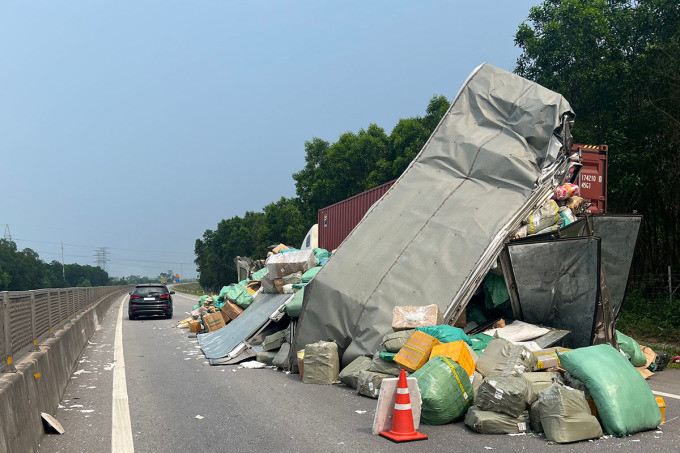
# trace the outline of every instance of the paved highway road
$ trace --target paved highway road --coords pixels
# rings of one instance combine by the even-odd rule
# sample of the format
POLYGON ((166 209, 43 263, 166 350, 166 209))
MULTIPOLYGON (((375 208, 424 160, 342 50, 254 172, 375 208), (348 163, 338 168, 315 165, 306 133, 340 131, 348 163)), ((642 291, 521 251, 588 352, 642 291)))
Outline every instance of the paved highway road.
MULTIPOLYGON (((113 304, 83 354, 56 414, 66 431, 64 435, 45 435, 39 452, 122 452, 128 439, 136 452, 170 452, 268 451, 330 452, 445 451, 485 452, 490 451, 563 452, 680 451, 680 398, 666 397, 668 422, 656 430, 621 439, 608 437, 595 441, 564 445, 548 445, 544 438, 535 436, 482 435, 472 432, 461 422, 443 426, 421 426, 421 431, 429 435, 430 439, 413 443, 397 444, 370 434, 376 401, 356 394, 352 389, 339 385, 328 386, 304 385, 297 376, 269 369, 253 370, 230 366, 210 366, 198 347, 195 338, 189 338, 187 330, 172 328, 195 303, 196 298, 175 294, 175 320, 149 319, 131 321, 127 319, 126 296, 113 304), (115 350, 117 325, 124 350, 115 350), (112 419, 114 402, 117 409, 115 423, 112 419), (124 368, 118 355, 122 352, 124 359, 124 368)), ((674 395, 680 394, 680 371, 667 369, 649 379, 651 389, 674 395)))

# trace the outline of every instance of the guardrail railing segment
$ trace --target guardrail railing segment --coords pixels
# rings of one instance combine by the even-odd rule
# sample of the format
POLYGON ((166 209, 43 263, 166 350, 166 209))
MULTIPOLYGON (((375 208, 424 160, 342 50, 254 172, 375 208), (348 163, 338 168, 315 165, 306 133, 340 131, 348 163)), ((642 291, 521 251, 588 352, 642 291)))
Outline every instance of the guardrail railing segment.
POLYGON ((105 296, 123 290, 126 286, 106 286, 102 287, 70 288, 41 289, 28 291, 0 292, 0 353, 5 357, 0 366, 0 373, 16 371, 14 364, 16 358, 26 354, 32 350, 39 350, 39 343, 49 337, 84 311, 88 309, 105 296))

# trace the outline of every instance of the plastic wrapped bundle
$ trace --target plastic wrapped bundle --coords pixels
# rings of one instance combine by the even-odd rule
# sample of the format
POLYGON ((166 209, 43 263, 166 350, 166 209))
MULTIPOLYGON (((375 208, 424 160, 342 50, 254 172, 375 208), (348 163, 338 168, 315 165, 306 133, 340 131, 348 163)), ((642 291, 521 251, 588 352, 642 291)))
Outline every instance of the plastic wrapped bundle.
POLYGON ((304 250, 285 253, 278 253, 270 256, 266 261, 267 275, 273 279, 280 278, 298 272, 303 273, 316 266, 316 260, 312 250, 304 250))
POLYGON ((357 387, 357 393, 366 396, 373 398, 378 398, 382 381, 387 378, 393 378, 394 376, 388 374, 372 372, 373 371, 360 371, 358 376, 357 387))
POLYGON ((548 441, 565 443, 598 438, 602 436, 602 429, 597 419, 591 414, 589 406, 585 399, 583 392, 557 384, 553 384, 547 389, 538 394, 538 407, 541 425, 548 441))
POLYGON ((477 370, 487 377, 494 376, 516 376, 526 372, 533 371, 536 367, 538 361, 536 356, 524 346, 516 345, 506 340, 500 339, 493 339, 487 346, 477 363, 477 370))
POLYGON ((380 352, 375 352, 371 365, 368 370, 377 373, 387 374, 393 376, 399 376, 402 368, 394 361, 389 362, 384 360, 380 357, 380 352))
POLYGON ((529 409, 529 423, 531 431, 538 433, 543 433, 543 429, 541 424, 540 415, 540 407, 537 399, 531 405, 529 409))
POLYGON ((371 358, 364 356, 358 357, 345 367, 339 374, 338 379, 344 384, 352 388, 357 389, 359 375, 361 371, 367 371, 371 365, 371 358))
POLYGON ((393 317, 392 326, 394 330, 398 330, 409 329, 417 327, 434 326, 443 322, 438 305, 432 304, 424 306, 395 306, 393 309, 393 317))
POLYGON ((321 341, 316 343, 308 344, 304 347, 305 351, 303 362, 304 368, 303 382, 309 384, 331 384, 337 379, 339 372, 339 359, 337 343, 321 341))
POLYGON ((273 365, 273 361, 276 356, 278 353, 278 351, 263 351, 257 353, 256 357, 256 361, 264 363, 269 366, 273 365))
POLYGON ((421 421, 426 424, 437 425, 449 423, 457 420, 464 416, 469 407, 474 403, 472 386, 469 377, 464 369, 451 359, 444 357, 434 357, 411 376, 417 379, 419 388, 421 393, 422 403, 421 421))
POLYGON ((478 433, 487 434, 518 434, 527 432, 528 418, 528 411, 517 417, 512 417, 506 414, 490 411, 486 411, 476 407, 472 407, 468 411, 464 421, 466 425, 478 433))
POLYGON ((534 234, 551 226, 556 224, 559 220, 559 212, 557 204, 554 200, 549 200, 538 210, 524 219, 523 223, 527 225, 527 232, 529 235, 534 234))
POLYGON ((580 196, 580 188, 577 184, 567 183, 555 189, 554 196, 554 200, 564 200, 571 197, 576 196, 580 196))
POLYGON ((273 365, 286 371, 288 371, 289 366, 289 362, 290 344, 288 343, 283 343, 272 361, 272 365, 273 365))
POLYGON ((527 398, 527 404, 531 405, 538 399, 538 393, 550 387, 554 382, 563 383, 563 380, 559 372, 530 372, 528 373, 524 373, 520 376, 527 382, 528 387, 527 398))
POLYGON ((476 404, 480 409, 493 411, 503 413, 516 418, 523 414, 526 408, 527 393, 528 391, 527 381, 520 377, 492 377, 485 378, 475 398, 476 404))
POLYGON ((415 329, 410 329, 391 333, 384 335, 382 341, 382 345, 386 351, 391 352, 397 353, 408 341, 410 337, 415 331, 415 329))
POLYGON ((621 353, 608 344, 602 344, 573 350, 559 355, 562 367, 586 386, 592 397, 605 430, 608 434, 620 437, 655 428, 661 423, 661 412, 649 386, 641 375, 621 353))

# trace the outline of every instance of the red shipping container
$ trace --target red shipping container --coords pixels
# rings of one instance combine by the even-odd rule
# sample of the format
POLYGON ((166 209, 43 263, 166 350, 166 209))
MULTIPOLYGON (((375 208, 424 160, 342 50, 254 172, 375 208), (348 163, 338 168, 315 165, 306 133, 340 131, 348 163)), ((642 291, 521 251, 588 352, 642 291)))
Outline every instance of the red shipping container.
POLYGON ((321 209, 318 212, 318 247, 331 251, 337 248, 359 222, 374 203, 381 198, 393 184, 397 180, 393 180, 362 193, 321 209))
POLYGON ((593 204, 589 209, 589 213, 598 214, 604 214, 607 210, 607 169, 608 149, 608 145, 592 145, 574 144, 571 151, 576 151, 581 150, 582 160, 583 166, 580 175, 580 180, 577 182, 580 187, 581 197, 593 204))

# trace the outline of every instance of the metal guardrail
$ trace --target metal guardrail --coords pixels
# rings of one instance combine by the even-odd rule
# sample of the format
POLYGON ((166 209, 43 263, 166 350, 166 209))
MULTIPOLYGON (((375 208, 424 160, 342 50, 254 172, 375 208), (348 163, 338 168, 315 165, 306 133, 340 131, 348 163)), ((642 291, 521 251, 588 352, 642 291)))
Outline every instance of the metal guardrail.
POLYGON ((124 286, 102 286, 104 287, 65 288, 10 292, 6 291, 0 293, 0 354, 4 354, 4 360, 0 365, 0 372, 11 372, 16 371, 13 363, 15 358, 33 351, 39 350, 39 343, 47 338, 54 336, 54 331, 62 328, 67 323, 92 306, 103 297, 124 289, 124 286))

